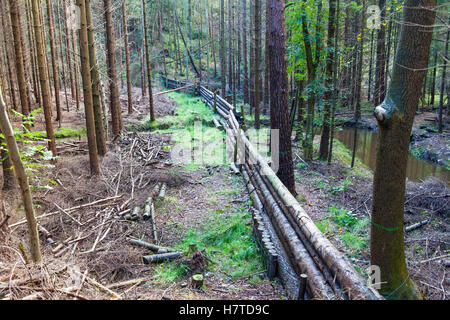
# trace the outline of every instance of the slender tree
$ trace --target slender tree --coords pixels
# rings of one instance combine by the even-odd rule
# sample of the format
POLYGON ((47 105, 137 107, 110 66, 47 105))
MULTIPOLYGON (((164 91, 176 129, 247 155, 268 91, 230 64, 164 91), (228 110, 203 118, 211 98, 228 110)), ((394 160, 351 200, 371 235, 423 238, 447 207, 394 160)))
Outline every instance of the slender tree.
POLYGON ((113 135, 115 136, 119 135, 123 128, 121 107, 119 97, 118 83, 118 79, 116 65, 115 46, 115 42, 113 30, 112 12, 111 5, 111 0, 103 0, 104 9, 104 14, 106 33, 107 66, 110 100, 110 110, 112 118, 112 125, 113 135))
POLYGON ((84 98, 85 114, 87 134, 90 165, 90 170, 92 175, 98 175, 100 172, 97 153, 98 153, 95 130, 94 112, 93 105, 92 87, 91 78, 91 68, 89 55, 88 38, 86 12, 85 0, 77 0, 76 4, 80 7, 80 27, 79 31, 81 71, 83 86, 83 94, 84 98))
POLYGON ((221 79, 221 94, 224 98, 226 95, 226 78, 225 53, 225 34, 224 11, 225 9, 224 0, 220 0, 220 57, 221 79))
POLYGON ((324 115, 322 127, 322 132, 320 144, 319 157, 323 159, 327 159, 328 158, 330 130, 330 125, 331 109, 333 89, 333 68, 335 56, 336 49, 334 46, 334 41, 336 29, 336 4, 337 0, 330 0, 329 3, 328 34, 327 43, 327 54, 326 65, 325 84, 324 105, 324 115))
POLYGON ((155 121, 155 117, 153 100, 152 81, 151 68, 149 48, 148 30, 147 23, 147 16, 145 0, 142 0, 143 27, 144 33, 144 38, 145 56, 147 69, 148 89, 149 99, 150 119, 151 121, 155 121))
POLYGON ((35 41, 37 53, 37 59, 38 65, 42 99, 43 104, 47 137, 50 151, 51 151, 55 157, 57 155, 55 138, 53 129, 53 125, 51 115, 51 103, 50 88, 49 84, 47 64, 44 45, 42 27, 41 29, 40 2, 37 0, 31 0, 33 17, 34 31, 35 41))
POLYGON ((89 57, 92 93, 92 98, 95 128, 97 151, 100 156, 104 156, 107 151, 105 132, 103 124, 103 117, 101 101, 102 90, 101 86, 99 73, 97 63, 95 43, 92 20, 91 0, 85 0, 86 12, 87 31, 88 39, 89 57))
POLYGON ((14 41, 15 63, 16 72, 17 78, 17 82, 19 90, 19 94, 21 105, 21 111, 24 115, 28 115, 29 111, 28 98, 28 94, 26 84, 25 71, 24 67, 23 50, 21 38, 21 24, 20 13, 17 0, 9 0, 10 11, 12 32, 14 41))
POLYGON ((46 0, 47 10, 47 15, 49 35, 51 56, 53 77, 54 92, 56 107, 57 114, 56 121, 60 121, 59 122, 61 126, 62 116, 60 97, 59 90, 59 78, 57 62, 57 58, 55 37, 55 33, 53 21, 53 14, 52 3, 50 0, 46 0))
MULTIPOLYGON (((128 98, 128 113, 131 114, 133 113, 132 89, 131 79, 130 66, 130 62, 129 43, 128 38, 127 17, 126 4, 125 0, 123 0, 122 3, 122 10, 124 41, 125 54, 126 66, 127 88, 128 98)), ((161 26, 161 21, 160 24, 161 26)), ((167 73, 166 76, 167 78, 167 73)))
POLYGON ((2 89, 0 87, 0 132, 4 135, 9 153, 12 161, 20 189, 25 210, 25 214, 28 226, 30 246, 31 255, 33 262, 37 263, 41 262, 42 258, 36 220, 33 205, 31 191, 25 169, 21 160, 19 150, 14 135, 13 129, 9 120, 5 103, 3 98, 2 89))

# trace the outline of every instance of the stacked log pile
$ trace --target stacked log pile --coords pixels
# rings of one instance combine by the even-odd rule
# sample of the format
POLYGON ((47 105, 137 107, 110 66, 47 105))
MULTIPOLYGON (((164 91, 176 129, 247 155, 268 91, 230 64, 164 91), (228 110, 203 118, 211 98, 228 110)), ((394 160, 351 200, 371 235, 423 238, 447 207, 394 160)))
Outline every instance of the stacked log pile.
MULTIPOLYGON (((200 85, 197 91, 206 105, 222 117, 220 124, 227 133, 227 143, 234 147, 234 162, 238 163, 245 180, 252 190, 252 199, 256 210, 253 216, 255 231, 268 262, 267 266, 269 278, 277 275, 277 257, 285 251, 290 263, 298 278, 297 293, 297 298, 304 299, 364 299, 373 300, 382 299, 381 295, 374 289, 368 286, 365 281, 352 266, 348 259, 333 246, 330 242, 318 229, 299 203, 286 188, 248 139, 240 124, 243 119, 239 112, 221 97, 200 85), (262 209, 270 218, 270 223, 282 245, 282 249, 275 250, 267 231, 267 226, 259 213, 262 209)), ((186 84, 170 80, 169 88, 186 84)))

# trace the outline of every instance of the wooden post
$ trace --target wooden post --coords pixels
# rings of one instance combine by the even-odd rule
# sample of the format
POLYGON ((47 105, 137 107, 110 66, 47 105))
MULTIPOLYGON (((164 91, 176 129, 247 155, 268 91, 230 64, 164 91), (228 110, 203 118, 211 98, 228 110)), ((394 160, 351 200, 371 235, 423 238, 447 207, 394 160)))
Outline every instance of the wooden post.
POLYGON ((299 280, 300 284, 299 285, 299 291, 298 300, 304 300, 306 291, 307 277, 307 275, 305 274, 301 274, 299 280))
POLYGON ((217 113, 217 91, 215 91, 214 94, 214 113, 217 113))

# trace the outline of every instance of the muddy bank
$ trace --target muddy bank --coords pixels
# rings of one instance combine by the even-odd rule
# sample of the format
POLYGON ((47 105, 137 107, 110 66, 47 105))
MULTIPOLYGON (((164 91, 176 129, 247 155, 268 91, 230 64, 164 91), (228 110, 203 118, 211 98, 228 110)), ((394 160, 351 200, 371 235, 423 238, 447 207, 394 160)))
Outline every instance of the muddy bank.
MULTIPOLYGON (((417 116, 415 120, 411 135, 410 152, 416 158, 430 162, 440 167, 450 170, 450 145, 448 142, 450 139, 450 131, 445 126, 443 132, 439 134, 434 114, 430 112, 426 112, 417 116)), ((365 130, 376 133, 378 129, 376 121, 373 116, 362 116, 357 125, 359 130, 365 130)), ((344 119, 342 123, 339 126, 345 129, 355 128, 356 122, 354 118, 349 119, 344 119)), ((444 124, 449 122, 449 117, 444 117, 443 121, 444 124)))

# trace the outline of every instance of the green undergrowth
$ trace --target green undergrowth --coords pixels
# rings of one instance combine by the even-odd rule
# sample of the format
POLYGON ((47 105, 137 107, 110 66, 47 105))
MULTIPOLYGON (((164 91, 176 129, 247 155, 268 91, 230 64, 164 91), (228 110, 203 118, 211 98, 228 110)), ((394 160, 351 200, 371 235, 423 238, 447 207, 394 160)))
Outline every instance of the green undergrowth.
POLYGON ((362 177, 371 177, 373 174, 369 167, 362 162, 358 157, 355 157, 355 163, 353 168, 351 168, 352 154, 352 150, 348 149, 345 145, 335 138, 333 141, 333 160, 341 164, 343 167, 348 168, 343 174, 348 176, 351 175, 356 175, 362 177))
MULTIPOLYGON (((64 139, 68 138, 86 136, 86 128, 82 127, 78 128, 70 128, 62 127, 55 130, 54 129, 55 138, 58 139, 64 139)), ((39 131, 35 133, 39 138, 43 138, 42 139, 47 137, 46 131, 39 131)))
POLYGON ((328 237, 335 237, 341 242, 348 253, 349 257, 360 257, 363 252, 368 249, 368 242, 370 221, 367 219, 358 217, 351 211, 333 206, 329 208, 327 217, 323 219, 315 221, 315 223, 319 230, 328 237))
MULTIPOLYGON (((263 260, 252 232, 251 219, 251 215, 244 207, 233 213, 227 213, 222 210, 216 210, 216 213, 205 219, 201 225, 187 232, 184 238, 175 248, 184 252, 188 252, 190 245, 195 244, 199 250, 205 250, 207 256, 211 261, 208 267, 209 271, 223 274, 227 277, 233 279, 245 277, 251 277, 250 281, 258 282, 259 277, 255 276, 263 271, 263 260)), ((161 265, 156 269, 156 282, 163 283, 169 283, 183 278, 189 270, 185 264, 176 264, 172 262, 161 265)))

